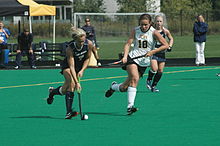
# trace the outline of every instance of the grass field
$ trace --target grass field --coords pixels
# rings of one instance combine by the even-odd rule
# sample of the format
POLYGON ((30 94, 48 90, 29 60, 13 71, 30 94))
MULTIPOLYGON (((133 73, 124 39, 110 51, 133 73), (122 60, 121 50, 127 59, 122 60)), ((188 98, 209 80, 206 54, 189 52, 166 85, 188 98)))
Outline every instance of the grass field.
MULTIPOLYGON (((121 83, 126 77, 126 73, 119 68, 88 68, 82 81, 82 93, 83 111, 89 115, 89 119, 85 121, 81 121, 79 115, 70 120, 64 120, 65 112, 64 96, 57 96, 52 105, 47 105, 44 99, 47 95, 47 90, 49 86, 57 86, 63 83, 63 78, 59 73, 59 69, 31 70, 2 70, 0 73, 1 78, 0 91, 0 146, 44 146, 49 145, 58 146, 62 145, 89 146, 220 146, 220 101, 219 94, 220 88, 219 84, 220 80, 215 74, 220 72, 220 67, 216 66, 207 66, 205 67, 166 67, 162 78, 158 86, 160 93, 152 93, 145 88, 145 79, 147 75, 145 74, 143 79, 140 80, 136 99, 136 105, 140 110, 132 116, 126 116, 126 106, 127 102, 126 93, 115 93, 112 97, 108 99, 104 97, 105 90, 109 88, 110 83, 114 80, 121 83)), ((75 96, 74 105, 75 109, 78 110, 78 105, 77 96, 75 96)))
MULTIPOLYGON (((118 54, 122 52, 123 50, 123 46, 127 39, 127 37, 98 37, 97 35, 97 39, 99 43, 100 47, 99 54, 101 59, 116 59, 118 58, 118 54)), ((171 53, 167 53, 167 58, 195 58, 195 49, 193 40, 193 36, 173 36, 174 38, 174 43, 173 50, 171 53)), ((210 35, 208 36, 207 37, 207 41, 205 50, 205 54, 206 58, 216 57, 220 57, 220 51, 219 47, 220 45, 219 41, 220 35, 210 35)), ((71 40, 68 38, 56 38, 57 43, 58 42, 65 42, 71 40)), ((48 38, 37 38, 33 41, 38 42, 45 40, 48 40, 48 38)), ((10 40, 10 42, 14 42, 17 40, 10 40)), ((52 42, 51 40, 48 41, 52 42)))

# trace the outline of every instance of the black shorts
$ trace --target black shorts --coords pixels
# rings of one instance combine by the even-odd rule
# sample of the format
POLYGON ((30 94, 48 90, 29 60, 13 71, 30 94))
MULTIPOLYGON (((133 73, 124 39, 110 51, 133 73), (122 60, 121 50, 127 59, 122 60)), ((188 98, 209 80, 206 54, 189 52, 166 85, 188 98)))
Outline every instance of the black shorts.
MULTIPOLYGON (((61 69, 60 73, 63 74, 63 71, 68 68, 70 68, 66 58, 65 58, 63 62, 62 61, 61 69)), ((75 70, 77 74, 82 68, 83 67, 79 68, 81 67, 75 67, 75 70)))
POLYGON ((154 54, 152 58, 153 60, 157 60, 159 62, 166 62, 165 53, 158 53, 154 54))
POLYGON ((145 71, 147 68, 148 67, 143 67, 139 66, 136 62, 133 62, 135 61, 131 59, 130 56, 128 56, 127 63, 122 66, 122 69, 125 70, 126 70, 127 66, 128 65, 133 64, 137 65, 139 74, 140 74, 140 77, 142 77, 145 72, 145 71))

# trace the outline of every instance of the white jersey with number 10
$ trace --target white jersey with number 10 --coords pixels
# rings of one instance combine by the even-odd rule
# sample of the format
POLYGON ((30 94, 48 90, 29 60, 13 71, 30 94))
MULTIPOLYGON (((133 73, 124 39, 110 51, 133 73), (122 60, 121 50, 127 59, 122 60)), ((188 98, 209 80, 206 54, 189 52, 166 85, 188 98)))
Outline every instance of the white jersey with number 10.
MULTIPOLYGON (((134 46, 130 52, 129 51, 129 56, 132 58, 146 54, 147 52, 152 50, 155 49, 156 40, 154 38, 153 33, 155 30, 152 26, 149 28, 147 32, 141 32, 140 26, 135 28, 134 44, 134 46)), ((150 65, 150 57, 141 57, 143 58, 134 59, 135 62, 140 66, 145 67, 150 65)))

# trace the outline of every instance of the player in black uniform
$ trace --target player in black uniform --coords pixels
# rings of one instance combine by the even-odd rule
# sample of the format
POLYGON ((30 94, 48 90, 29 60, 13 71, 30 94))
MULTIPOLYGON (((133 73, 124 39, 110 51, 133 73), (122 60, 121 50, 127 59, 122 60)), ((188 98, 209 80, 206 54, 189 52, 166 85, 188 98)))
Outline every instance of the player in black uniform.
POLYGON ((94 56, 97 61, 97 66, 101 66, 101 65, 98 54, 97 49, 98 51, 99 47, 96 40, 96 35, 94 27, 91 25, 91 22, 89 18, 86 18, 85 20, 85 24, 82 28, 86 33, 86 38, 92 41, 94 46, 94 48, 93 52, 94 56))
MULTIPOLYGON (((159 92, 159 91, 156 87, 157 84, 161 78, 165 64, 166 61, 165 54, 166 51, 162 51, 155 54, 154 54, 151 60, 151 68, 148 73, 148 77, 146 83, 147 88, 153 92, 159 92)), ((155 18, 155 29, 165 38, 167 37, 169 40, 169 49, 166 50, 169 52, 170 52, 173 45, 173 38, 169 30, 165 28, 164 29, 163 22, 163 17, 158 15, 155 18)), ((158 42, 157 41, 155 48, 158 48, 162 45, 158 42)))
POLYGON ((47 103, 51 105, 54 99, 54 95, 65 95, 66 105, 66 115, 65 119, 70 119, 78 114, 76 111, 72 111, 72 106, 74 94, 74 90, 81 90, 81 86, 79 82, 78 77, 82 77, 84 72, 88 65, 91 54, 92 49, 94 48, 92 43, 90 40, 86 39, 86 33, 84 30, 77 28, 79 29, 77 29, 73 27, 71 28, 73 40, 70 42, 66 51, 66 56, 63 62, 61 74, 64 76, 65 80, 63 85, 58 87, 55 89, 52 87, 49 88, 49 96, 47 99, 47 103))

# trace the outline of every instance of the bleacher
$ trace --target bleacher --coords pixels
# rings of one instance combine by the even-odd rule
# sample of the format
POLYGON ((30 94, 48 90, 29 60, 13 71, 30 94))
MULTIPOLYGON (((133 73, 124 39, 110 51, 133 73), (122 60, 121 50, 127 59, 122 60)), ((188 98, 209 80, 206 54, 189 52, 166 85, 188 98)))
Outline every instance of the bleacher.
MULTIPOLYGON (((63 59, 64 58, 67 45, 67 42, 61 43, 52 43, 45 42, 41 42, 37 43, 33 43, 32 45, 32 48, 34 52, 36 66, 55 66, 58 64, 60 64, 63 59)), ((17 47, 18 49, 18 44, 14 43, 10 43, 12 44, 8 44, 9 53, 8 58, 8 66, 10 66, 14 64, 16 53, 17 47)), ((23 63, 25 67, 27 63, 27 62, 25 57, 23 57, 22 60, 22 65, 23 63)))

